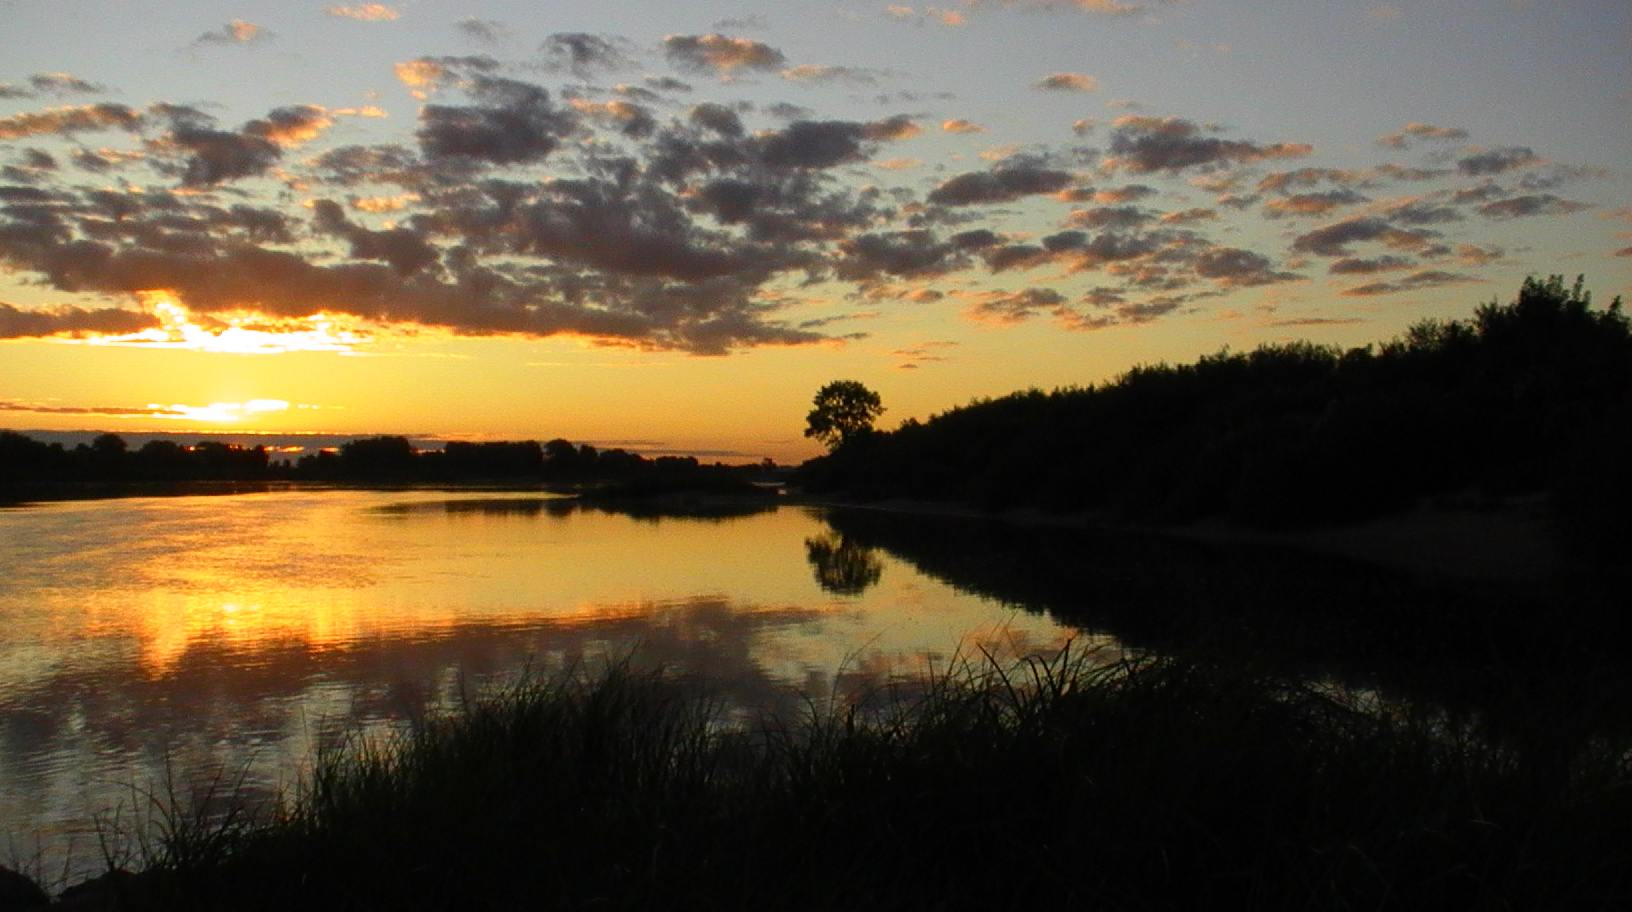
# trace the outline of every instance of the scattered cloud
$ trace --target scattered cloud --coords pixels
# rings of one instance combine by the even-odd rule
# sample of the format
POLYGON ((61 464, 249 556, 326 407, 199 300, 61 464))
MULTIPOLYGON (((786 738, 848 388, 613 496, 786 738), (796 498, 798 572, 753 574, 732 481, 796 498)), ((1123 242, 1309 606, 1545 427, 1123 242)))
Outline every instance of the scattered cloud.
POLYGON ((1261 144, 1243 140, 1231 140, 1205 134, 1213 131, 1188 120, 1172 117, 1163 118, 1138 115, 1125 115, 1115 120, 1110 147, 1111 156, 1101 164, 1107 170, 1125 170, 1133 173, 1176 172, 1191 168, 1211 168, 1227 165, 1306 156, 1313 152, 1311 145, 1300 143, 1261 144))
POLYGON ((331 6, 326 8, 326 12, 331 16, 364 21, 389 21, 399 18, 398 11, 385 5, 376 3, 354 6, 331 6))
POLYGON ((1059 72, 1044 77, 1034 84, 1036 88, 1053 91, 1086 92, 1094 92, 1098 86, 1095 77, 1079 73, 1059 72))
POLYGON ((500 21, 466 16, 455 23, 455 29, 466 37, 485 45, 497 46, 503 43, 509 31, 500 21))
POLYGON ((273 34, 262 27, 243 20, 233 20, 215 31, 203 33, 194 40, 194 45, 234 45, 254 43, 269 39, 273 34))
POLYGON ((1345 289, 1339 294, 1354 297, 1367 297, 1413 291, 1453 284, 1459 284, 1483 281, 1477 277, 1437 270, 1426 270, 1417 272, 1397 281, 1391 282, 1375 282, 1345 289))
POLYGON ((1407 124, 1404 130, 1378 138, 1379 144, 1395 148, 1407 148, 1413 140, 1421 139, 1439 141, 1465 140, 1469 135, 1467 131, 1459 128, 1441 127, 1415 122, 1407 124))
MULTIPOLYGON (((1395 163, 1294 167, 1315 150, 1307 143, 1258 139, 1188 118, 1127 114, 1097 126, 1083 119, 1059 142, 1001 143, 979 150, 986 124, 935 115, 924 94, 873 94, 868 104, 902 104, 912 112, 850 120, 774 97, 791 83, 868 85, 899 74, 839 66, 793 64, 767 43, 723 34, 669 35, 654 54, 616 36, 562 31, 544 39, 534 60, 505 63, 487 55, 419 57, 396 65, 397 78, 424 102, 394 139, 370 142, 334 128, 345 116, 384 116, 380 108, 287 104, 233 125, 208 103, 131 106, 96 100, 106 88, 66 74, 40 74, 0 89, 12 101, 72 98, 79 104, 12 111, 0 123, 0 270, 71 296, 77 306, 0 306, 0 338, 103 339, 107 344, 172 345, 232 331, 297 331, 319 305, 329 321, 470 335, 569 336, 594 344, 717 355, 748 347, 844 341, 862 312, 832 302, 865 303, 867 315, 958 300, 971 319, 999 326, 1046 318, 1071 331, 1135 325, 1189 312, 1227 291, 1308 281, 1305 272, 1363 282, 1340 293, 1365 298, 1478 281, 1477 269, 1509 256, 1486 236, 1496 220, 1570 216, 1590 207, 1551 190, 1599 173, 1543 159, 1526 146, 1467 147, 1465 130, 1414 122, 1379 140, 1384 150, 1429 143, 1430 168, 1395 163), (192 330, 148 308, 101 306, 161 289, 173 296, 192 330), (955 150, 950 159, 929 157, 921 144, 891 148, 940 125, 933 145, 955 150), (779 75, 733 98, 732 79, 751 73, 779 75), (674 72, 720 76, 699 86, 645 67, 667 63, 674 72), (818 313, 808 289, 836 285, 818 313), (571 74, 561 85, 540 74, 571 74)), ((1056 90, 1091 90, 1091 77, 1058 72, 1056 90)), ((466 19, 471 38, 496 40, 498 23, 466 19)), ((227 28, 218 43, 254 41, 259 30, 227 28)), ((937 9, 900 7, 888 14, 907 21, 937 9)), ((902 349, 903 368, 940 357, 902 349)), ((1032 4, 1063 11, 1083 4, 1032 4)))
POLYGON ((1506 198, 1487 203, 1478 207, 1476 211, 1489 218, 1501 220, 1524 217, 1565 215, 1591 208, 1591 204, 1563 199, 1551 194, 1534 194, 1506 198))
POLYGON ((730 74, 738 70, 777 71, 786 66, 787 61, 782 52, 765 43, 746 38, 730 37, 718 34, 702 35, 669 35, 663 41, 665 53, 676 66, 688 71, 730 74))

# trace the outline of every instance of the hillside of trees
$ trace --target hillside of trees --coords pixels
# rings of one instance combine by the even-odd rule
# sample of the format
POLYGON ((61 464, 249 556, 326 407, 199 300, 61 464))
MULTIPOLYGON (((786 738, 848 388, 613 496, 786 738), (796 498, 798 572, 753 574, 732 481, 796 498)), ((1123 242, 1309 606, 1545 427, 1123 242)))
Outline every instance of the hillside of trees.
POLYGON ((102 434, 87 445, 48 444, 16 432, 0 430, 0 501, 75 495, 75 487, 210 481, 300 481, 369 484, 434 483, 480 483, 580 485, 606 483, 668 487, 735 489, 778 470, 768 465, 731 466, 702 464, 694 457, 664 456, 650 458, 621 449, 602 449, 557 438, 548 442, 449 442, 440 450, 417 450, 405 436, 380 436, 360 439, 291 460, 274 459, 264 447, 248 447, 207 440, 188 446, 168 440, 152 440, 133 450, 117 434, 102 434))
POLYGON ((1346 350, 1304 342, 1268 345, 1247 353, 1222 352, 1185 365, 1140 366, 1100 386, 1021 392, 968 405, 890 431, 858 434, 799 468, 792 481, 808 493, 872 500, 899 498, 960 503, 984 509, 1035 508, 1165 524, 1219 515, 1260 527, 1358 520, 1388 514, 1439 495, 1486 502, 1531 495, 1548 500, 1562 537, 1575 553, 1623 562, 1632 550, 1632 334, 1618 297, 1607 309, 1595 308, 1579 279, 1571 286, 1556 277, 1527 280, 1512 302, 1481 305, 1469 319, 1424 322, 1383 344, 1346 350))

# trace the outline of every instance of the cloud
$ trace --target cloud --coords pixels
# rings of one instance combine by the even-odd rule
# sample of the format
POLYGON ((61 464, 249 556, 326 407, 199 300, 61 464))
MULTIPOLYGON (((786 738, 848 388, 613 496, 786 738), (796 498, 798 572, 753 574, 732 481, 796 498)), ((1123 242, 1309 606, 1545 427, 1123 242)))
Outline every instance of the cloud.
POLYGON ((55 108, 35 113, 25 112, 0 119, 0 139, 15 139, 41 135, 71 136, 76 133, 115 130, 135 131, 142 125, 142 117, 135 110, 120 104, 105 103, 86 106, 55 108))
POLYGON ((43 95, 62 97, 78 94, 94 94, 107 91, 106 87, 65 73, 54 72, 50 73, 36 73, 28 78, 28 89, 8 83, 0 83, 0 99, 14 99, 33 98, 43 95))
POLYGON ((1297 237, 1290 246, 1293 251, 1329 257, 1348 257, 1347 245, 1364 242, 1379 242, 1396 249, 1417 249, 1427 245, 1438 235, 1434 232, 1423 229, 1414 231, 1400 228, 1383 219, 1371 216, 1356 216, 1318 228, 1297 237))
POLYGON ((459 158, 495 165, 505 165, 538 162, 551 153, 575 123, 570 111, 553 106, 547 91, 531 84, 485 76, 474 79, 467 91, 478 104, 469 106, 424 105, 420 114, 421 127, 415 134, 428 160, 459 158))
POLYGON ((979 133, 988 132, 987 128, 964 119, 950 119, 942 122, 941 128, 945 132, 958 134, 979 133))
POLYGON ((1200 207, 1165 213, 1160 216, 1160 221, 1167 225, 1185 225, 1220 219, 1219 213, 1215 210, 1200 207))
POLYGON ((1488 218, 1503 220, 1524 217, 1565 215, 1591 208, 1593 204, 1567 200, 1551 194, 1536 194, 1501 199, 1479 206, 1476 211, 1488 218))
POLYGON ((613 70, 633 64, 633 60, 627 40, 618 37, 578 32, 553 33, 543 41, 540 47, 550 65, 555 68, 569 68, 576 73, 583 74, 600 70, 613 70))
POLYGON ((856 85, 872 85, 877 83, 878 75, 875 71, 861 68, 805 64, 781 71, 782 77, 790 81, 817 84, 846 83, 856 85))
POLYGON ((1059 315, 1066 312, 1066 298, 1057 290, 1046 288, 1028 288, 1018 291, 995 291, 963 296, 972 298, 972 303, 966 313, 971 318, 979 322, 992 322, 1002 324, 1013 324, 1023 322, 1041 314, 1059 315))
POLYGON ((1115 120, 1110 147, 1111 156, 1103 164, 1109 170, 1119 169, 1135 173, 1176 172, 1189 168, 1208 168, 1266 160, 1307 156, 1313 152, 1312 146, 1299 143, 1277 143, 1264 145, 1242 140, 1229 140, 1201 135, 1205 129, 1191 121, 1178 118, 1160 118, 1137 115, 1126 115, 1115 120))
POLYGON ((455 22, 455 29, 465 36, 483 44, 496 46, 502 43, 508 31, 502 23, 496 20, 489 20, 472 17, 465 17, 455 22))
POLYGON ((955 176, 942 183, 928 195, 927 201, 933 204, 951 206, 963 206, 1010 202, 1027 196, 1050 193, 1063 189, 1074 181, 1074 175, 1067 171, 1031 166, 1016 166, 983 172, 971 172, 955 176))
POLYGON ((762 42, 744 38, 729 37, 718 34, 703 35, 670 35, 664 38, 663 45, 666 55, 679 68, 696 72, 713 72, 729 74, 739 69, 766 71, 778 71, 788 63, 782 52, 762 42))
POLYGON ((1296 274, 1276 271, 1267 257, 1254 252, 1232 247, 1220 247, 1204 251, 1193 259, 1192 266, 1197 275, 1227 287, 1250 287, 1294 280, 1302 277, 1296 274))
POLYGON ((1269 218, 1284 217, 1325 216, 1340 208, 1366 202, 1368 198, 1347 188, 1320 193, 1295 194, 1266 202, 1263 213, 1269 218))
POLYGON ((1034 84, 1035 88, 1053 91, 1092 92, 1096 90, 1097 83, 1094 77, 1078 73, 1060 72, 1044 77, 1034 84))
MULTIPOLYGON (((1143 6, 1122 3, 1115 0, 996 0, 999 5, 1046 10, 1070 10, 1114 16, 1130 16, 1138 14, 1144 10, 1143 6)), ((977 7, 994 0, 973 0, 969 5, 977 7)))
POLYGON ((1384 255, 1374 258, 1365 258, 1347 257, 1334 261, 1328 268, 1328 273, 1342 275, 1365 275, 1391 271, 1399 271, 1413 267, 1417 263, 1410 258, 1393 255, 1384 255))
POLYGON ((0 301, 0 339, 10 339, 61 336, 77 337, 92 334, 123 334, 136 332, 157 326, 157 320, 149 315, 134 311, 115 308, 92 309, 64 306, 26 311, 0 301))
POLYGON ((1466 139, 1469 135, 1467 131, 1459 128, 1439 127, 1422 123, 1413 122, 1407 124, 1404 130, 1378 138, 1378 144, 1395 148, 1407 148, 1412 140, 1421 139, 1436 141, 1448 141, 1466 139))
POLYGON ((398 11, 382 4, 372 3, 356 6, 331 6, 326 8, 326 12, 331 16, 364 21, 389 21, 399 18, 398 11))
POLYGON ((1472 276, 1436 270, 1428 270, 1414 273, 1396 282, 1376 282, 1350 288, 1340 291, 1340 295, 1358 297, 1376 296, 1450 285, 1484 281, 1472 276))
POLYGON ((1457 168, 1460 173, 1470 176, 1488 176, 1533 166, 1542 162, 1531 149, 1523 147, 1503 147, 1478 152, 1464 157, 1457 161, 1457 168))
POLYGON ((211 45, 236 45, 260 42, 271 38, 273 34, 262 27, 243 20, 233 20, 217 30, 200 35, 194 40, 194 44, 211 45))

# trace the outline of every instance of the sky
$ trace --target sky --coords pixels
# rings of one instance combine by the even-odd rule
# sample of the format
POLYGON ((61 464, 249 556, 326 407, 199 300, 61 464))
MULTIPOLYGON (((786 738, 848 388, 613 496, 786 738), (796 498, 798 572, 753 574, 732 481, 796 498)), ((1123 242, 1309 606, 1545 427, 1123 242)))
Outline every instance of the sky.
POLYGON ((990 396, 1102 383, 1133 367, 1300 339, 1347 347, 1384 341, 1423 319, 1467 318, 1482 302, 1510 299, 1526 276, 1582 275, 1600 303, 1632 291, 1632 9, 1622 0, 1395 0, 980 0, 937 6, 624 0, 326 5, 285 0, 0 0, 0 429, 404 435, 428 439, 572 441, 733 461, 795 462, 821 452, 802 432, 814 392, 832 379, 856 379, 882 394, 885 429, 990 396))

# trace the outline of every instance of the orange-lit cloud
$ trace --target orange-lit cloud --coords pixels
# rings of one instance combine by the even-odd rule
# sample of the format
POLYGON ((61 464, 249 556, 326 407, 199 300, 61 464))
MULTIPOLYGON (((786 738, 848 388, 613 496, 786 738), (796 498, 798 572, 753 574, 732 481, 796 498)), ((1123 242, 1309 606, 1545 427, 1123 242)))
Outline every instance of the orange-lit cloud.
POLYGON ((260 26, 243 20, 233 20, 217 30, 200 35, 194 42, 198 44, 245 44, 266 39, 271 33, 260 26))
POLYGON ((357 6, 333 6, 327 7, 326 11, 329 15, 339 17, 365 21, 387 21, 399 18, 399 12, 383 4, 371 3, 357 6))
POLYGON ((1077 73, 1060 72, 1048 75, 1035 83, 1035 87, 1046 90, 1080 92, 1091 92, 1097 89, 1097 81, 1093 76, 1077 73))
POLYGON ((264 321, 232 320, 213 328, 205 328, 193 322, 190 314, 167 291, 137 291, 143 310, 158 320, 160 326, 131 333, 102 335, 84 334, 69 341, 98 345, 133 346, 241 354, 271 354, 298 351, 351 352, 355 347, 373 341, 368 335, 337 326, 334 318, 319 314, 300 319, 278 321, 280 325, 268 326, 264 321))

